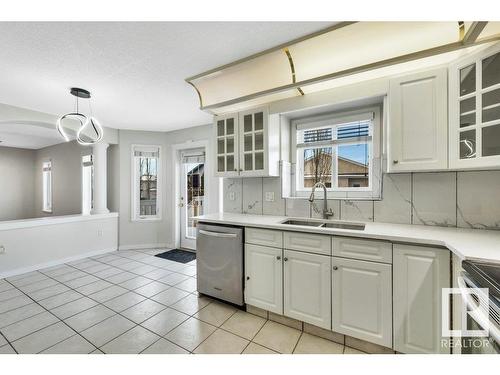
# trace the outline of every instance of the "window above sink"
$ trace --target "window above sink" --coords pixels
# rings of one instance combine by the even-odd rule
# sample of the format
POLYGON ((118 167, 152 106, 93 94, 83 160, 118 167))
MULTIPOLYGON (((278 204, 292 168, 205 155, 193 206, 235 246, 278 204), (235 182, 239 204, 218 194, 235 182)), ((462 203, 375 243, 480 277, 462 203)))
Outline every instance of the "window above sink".
POLYGON ((380 107, 368 107, 364 106, 347 111, 338 112, 312 117, 296 119, 291 121, 291 150, 293 175, 292 182, 292 195, 298 198, 309 197, 313 185, 318 182, 324 183, 327 189, 328 199, 380 199, 380 178, 381 174, 380 151, 380 130, 381 126, 380 113, 380 107))

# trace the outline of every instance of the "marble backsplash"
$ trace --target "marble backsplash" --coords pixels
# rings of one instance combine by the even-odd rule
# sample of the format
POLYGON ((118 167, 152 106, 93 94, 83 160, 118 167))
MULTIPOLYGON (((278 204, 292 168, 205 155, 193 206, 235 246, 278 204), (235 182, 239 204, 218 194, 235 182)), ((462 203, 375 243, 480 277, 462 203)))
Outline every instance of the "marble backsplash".
MULTIPOLYGON (((500 230, 500 170, 487 171, 440 172, 422 173, 383 174, 382 200, 328 200, 328 207, 334 211, 333 219, 444 226, 453 227, 500 230)), ((276 178, 256 178, 224 179, 223 188, 224 198, 223 202, 224 212, 303 217, 321 217, 322 193, 318 191, 316 203, 310 204, 307 199, 282 199, 280 177, 276 178), (274 195, 274 201, 266 200, 266 195, 274 195)))

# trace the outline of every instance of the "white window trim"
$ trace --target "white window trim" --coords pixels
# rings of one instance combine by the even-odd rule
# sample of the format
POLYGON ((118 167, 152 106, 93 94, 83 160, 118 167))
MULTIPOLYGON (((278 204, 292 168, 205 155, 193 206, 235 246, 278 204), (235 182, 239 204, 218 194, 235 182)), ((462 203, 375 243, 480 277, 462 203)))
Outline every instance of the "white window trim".
POLYGON ((163 184, 162 162, 163 154, 161 145, 143 144, 132 144, 131 147, 131 222, 143 222, 162 221, 162 204, 163 184), (140 186, 137 178, 138 168, 135 155, 134 157, 135 150, 142 149, 150 149, 153 148, 157 148, 159 153, 157 168, 157 185, 156 206, 157 208, 156 215, 144 216, 139 215, 140 203, 140 186))
POLYGON ((93 199, 94 189, 93 182, 94 178, 93 161, 93 154, 85 154, 81 156, 82 161, 81 165, 82 185, 82 197, 81 201, 82 205, 82 215, 90 215, 92 211, 93 207, 93 199), (91 168, 90 171, 90 193, 88 197, 89 201, 87 202, 85 199, 85 191, 86 186, 84 186, 86 168, 91 168), (90 162, 85 162, 83 158, 90 156, 90 162), (86 203, 88 203, 90 207, 86 207, 86 203))
POLYGON ((49 159, 42 161, 42 212, 47 213, 53 213, 53 175, 52 171, 53 167, 52 163, 52 159, 49 159), (44 166, 46 163, 50 163, 50 187, 49 202, 46 202, 45 184, 44 177, 45 172, 44 170, 44 166))
MULTIPOLYGON (((382 146, 381 139, 382 127, 381 106, 373 106, 371 107, 361 107, 355 110, 349 111, 335 112, 325 115, 299 119, 291 121, 291 148, 292 174, 292 195, 296 198, 309 198, 312 188, 297 189, 299 176, 298 167, 303 169, 303 165, 297 165, 297 130, 301 130, 329 125, 335 125, 355 121, 359 116, 368 112, 373 112, 372 142, 369 151, 371 156, 370 161, 370 187, 364 188, 327 188, 327 199, 341 199, 372 200, 381 199, 381 189, 382 171, 381 152, 382 146)), ((336 168, 333 169, 332 184, 336 176, 336 168)), ((335 150, 332 157, 336 158, 335 150)))

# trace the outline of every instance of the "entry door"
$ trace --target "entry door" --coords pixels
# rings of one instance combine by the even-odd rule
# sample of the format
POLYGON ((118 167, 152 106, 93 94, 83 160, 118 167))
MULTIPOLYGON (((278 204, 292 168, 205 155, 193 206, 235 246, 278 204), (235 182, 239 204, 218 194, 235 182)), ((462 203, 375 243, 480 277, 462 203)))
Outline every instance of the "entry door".
POLYGON ((205 190, 205 156, 204 149, 197 149, 195 150, 186 150, 181 153, 181 169, 179 206, 180 208, 180 227, 181 231, 180 242, 180 247, 196 250, 196 225, 192 217, 204 214, 204 208, 206 204, 206 198, 204 194, 205 190))

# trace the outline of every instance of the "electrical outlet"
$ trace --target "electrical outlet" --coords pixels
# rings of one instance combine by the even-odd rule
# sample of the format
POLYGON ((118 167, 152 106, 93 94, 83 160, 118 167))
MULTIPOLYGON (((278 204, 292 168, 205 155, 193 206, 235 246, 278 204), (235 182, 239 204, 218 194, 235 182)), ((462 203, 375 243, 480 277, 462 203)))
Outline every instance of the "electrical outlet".
POLYGON ((0 246, 0 254, 5 254, 6 252, 6 250, 5 246, 1 245, 0 246))
POLYGON ((265 201, 268 202, 274 202, 275 200, 275 193, 271 191, 272 192, 265 192, 265 201))
POLYGON ((229 200, 231 201, 235 201, 235 192, 230 192, 229 195, 229 200))
POLYGON ((102 237, 103 235, 103 230, 102 229, 98 229, 97 233, 98 237, 102 237))

